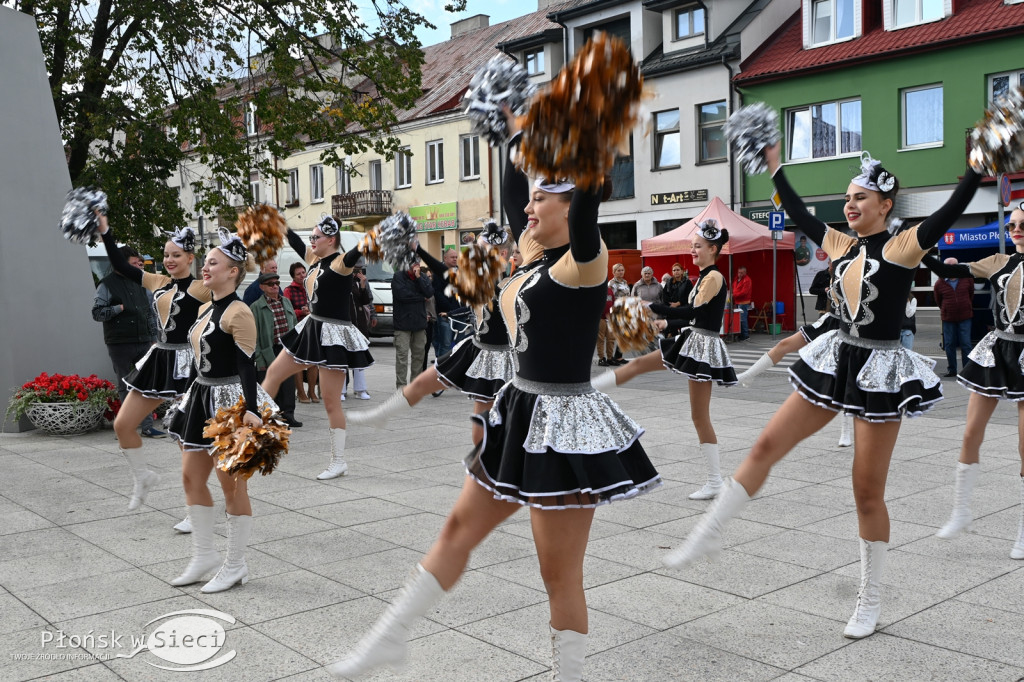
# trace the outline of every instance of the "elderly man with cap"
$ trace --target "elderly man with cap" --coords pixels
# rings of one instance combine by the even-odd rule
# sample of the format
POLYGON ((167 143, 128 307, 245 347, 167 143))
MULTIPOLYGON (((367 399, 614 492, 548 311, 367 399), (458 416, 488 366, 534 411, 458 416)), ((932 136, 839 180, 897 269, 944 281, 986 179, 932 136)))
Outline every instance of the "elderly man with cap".
MULTIPOLYGON (((274 272, 262 274, 255 280, 262 294, 250 306, 257 327, 257 342, 253 357, 257 371, 257 380, 261 382, 265 379, 267 369, 282 349, 281 337, 296 326, 296 315, 290 300, 281 294, 279 274, 274 272)), ((290 427, 301 427, 302 423, 295 419, 295 383, 293 375, 283 381, 274 399, 280 408, 283 416, 290 427)))

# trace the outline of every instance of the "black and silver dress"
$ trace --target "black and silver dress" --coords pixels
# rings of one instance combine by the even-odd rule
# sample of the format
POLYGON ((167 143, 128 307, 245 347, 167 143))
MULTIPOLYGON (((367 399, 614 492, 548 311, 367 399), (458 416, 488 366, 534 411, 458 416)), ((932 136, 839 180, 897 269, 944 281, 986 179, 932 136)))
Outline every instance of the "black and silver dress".
POLYGON ((779 168, 773 179, 787 213, 798 227, 823 248, 834 263, 832 289, 841 319, 841 328, 821 334, 799 351, 800 357, 789 369, 792 386, 808 401, 830 410, 846 412, 869 421, 899 421, 904 414, 912 417, 924 413, 942 398, 941 382, 933 370, 934 361, 900 345, 900 332, 914 273, 928 250, 934 246, 968 204, 981 178, 969 170, 949 200, 940 210, 919 224, 895 234, 885 231, 864 237, 852 237, 830 227, 810 214, 779 168))
POLYGON ((123 379, 128 389, 136 391, 147 398, 169 400, 180 396, 187 390, 194 357, 187 335, 198 316, 200 307, 211 300, 211 293, 203 283, 191 276, 176 279, 143 271, 130 265, 120 252, 112 233, 109 229, 102 237, 112 266, 118 273, 139 284, 153 293, 158 331, 158 338, 144 356, 137 361, 134 369, 123 379))
POLYGON ((168 433, 187 450, 211 449, 213 440, 202 435, 208 419, 216 415, 217 409, 231 407, 243 396, 248 410, 259 416, 259 409, 252 407, 266 404, 275 412, 278 408, 268 394, 257 384, 255 367, 252 357, 256 344, 257 334, 255 320, 248 306, 233 294, 205 305, 188 334, 189 341, 195 356, 193 382, 181 400, 173 405, 166 418, 168 433))
POLYGON ((730 386, 737 384, 737 376, 720 333, 728 292, 728 287, 724 277, 714 264, 701 270, 696 284, 690 292, 686 304, 676 307, 656 303, 651 305, 651 310, 665 317, 670 330, 682 329, 675 337, 662 339, 660 345, 663 363, 665 367, 694 381, 715 381, 720 385, 730 386))
POLYGON ((829 311, 823 314, 814 322, 810 324, 806 324, 799 327, 799 332, 806 342, 809 343, 813 341, 818 337, 830 331, 841 329, 841 319, 839 315, 837 302, 830 289, 827 297, 829 305, 829 311))
POLYGON ((369 342, 350 319, 350 301, 354 266, 361 256, 358 246, 344 254, 334 253, 320 260, 308 250, 299 236, 289 229, 288 234, 289 245, 310 265, 304 284, 309 301, 310 313, 291 330, 281 337, 282 348, 299 363, 339 370, 367 368, 374 362, 369 350, 369 342))

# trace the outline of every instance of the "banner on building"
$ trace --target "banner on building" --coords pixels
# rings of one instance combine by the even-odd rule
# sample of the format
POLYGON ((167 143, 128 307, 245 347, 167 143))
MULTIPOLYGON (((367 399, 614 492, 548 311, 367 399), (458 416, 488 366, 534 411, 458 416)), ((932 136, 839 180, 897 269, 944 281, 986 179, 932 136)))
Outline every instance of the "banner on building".
POLYGON ((815 274, 820 271, 828 268, 829 262, 826 252, 809 239, 801 230, 793 229, 795 239, 794 254, 794 261, 797 267, 798 287, 802 293, 808 293, 815 274))
POLYGON ((424 232, 442 230, 455 230, 458 224, 457 202, 442 203, 410 207, 409 215, 417 222, 417 232, 424 232))

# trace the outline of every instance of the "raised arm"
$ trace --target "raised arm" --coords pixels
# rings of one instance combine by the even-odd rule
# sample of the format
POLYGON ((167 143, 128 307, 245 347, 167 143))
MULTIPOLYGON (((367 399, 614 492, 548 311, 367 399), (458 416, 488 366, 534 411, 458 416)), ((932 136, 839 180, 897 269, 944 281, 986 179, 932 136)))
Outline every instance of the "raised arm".
POLYGON ((518 242, 527 224, 525 209, 530 200, 530 187, 528 178, 512 161, 513 152, 518 149, 521 139, 521 134, 515 134, 509 142, 509 152, 506 157, 502 189, 502 203, 514 239, 518 242))
POLYGON ((334 259, 330 264, 331 269, 340 274, 347 275, 351 274, 353 268, 362 255, 362 253, 358 244, 342 256, 334 259))
POLYGON ((935 246, 942 237, 952 226, 956 219, 960 217, 973 197, 980 183, 981 176, 972 169, 968 168, 955 190, 945 204, 919 224, 917 228, 917 238, 919 246, 925 250, 935 246))
POLYGON ((296 252, 304 262, 308 263, 307 256, 307 248, 305 243, 298 234, 294 232, 291 228, 288 228, 287 233, 287 239, 290 245, 296 252))
POLYGON ((928 254, 920 261, 926 268, 943 278, 954 278, 973 277, 969 264, 964 263, 952 264, 944 264, 938 257, 933 254, 928 254))
POLYGON ((600 255, 601 247, 601 236, 597 219, 602 196, 603 188, 599 187, 595 190, 586 192, 578 188, 574 191, 569 210, 568 220, 569 224, 570 250, 575 261, 581 264, 591 262, 600 255))
POLYGON ((427 264, 428 267, 435 276, 446 277, 448 268, 445 264, 435 258, 420 246, 418 246, 416 252, 422 261, 427 264))
POLYGON ((781 199, 783 207, 797 228, 801 229, 808 237, 819 246, 823 245, 828 228, 828 226, 809 212, 802 200, 789 183, 781 167, 773 174, 772 179, 781 199))
POLYGON ((129 264, 117 246, 116 240, 113 236, 111 230, 107 229, 102 235, 102 239, 109 259, 112 266, 115 271, 123 276, 140 285, 143 283, 143 271, 129 264))

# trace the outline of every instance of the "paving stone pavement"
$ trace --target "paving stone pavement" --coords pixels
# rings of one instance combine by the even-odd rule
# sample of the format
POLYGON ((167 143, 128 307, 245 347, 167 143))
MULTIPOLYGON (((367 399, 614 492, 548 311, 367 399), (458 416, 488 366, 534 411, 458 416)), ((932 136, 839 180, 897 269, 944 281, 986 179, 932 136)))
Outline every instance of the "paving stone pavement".
MULTIPOLYGON (((449 390, 381 431, 352 427, 348 439, 349 475, 323 483, 314 479, 329 459, 328 431, 322 405, 300 405, 291 450, 275 474, 250 481, 255 517, 248 584, 219 594, 202 595, 199 584, 176 589, 166 582, 182 571, 190 554, 190 538, 170 529, 184 514, 178 451, 168 440, 146 440, 143 448, 163 479, 143 508, 125 512, 131 482, 110 430, 75 438, 0 433, 0 513, 0 680, 328 680, 324 666, 348 650, 381 612, 435 536, 463 481, 462 456, 469 450, 469 401, 449 390), (207 608, 231 615, 219 652, 236 651, 234 659, 204 672, 180 672, 197 661, 165 661, 151 648, 130 657, 132 642, 114 646, 100 634, 152 634, 173 612, 207 608)), ((642 442, 666 481, 660 490, 597 510, 585 566, 591 632, 586 680, 1024 680, 1024 562, 1008 559, 1018 520, 1017 410, 1001 404, 988 430, 975 497, 973 531, 952 542, 933 537, 950 510, 954 466, 963 429, 967 392, 944 379, 948 399, 927 416, 903 423, 886 490, 893 536, 879 633, 855 643, 841 635, 855 602, 860 572, 850 477, 852 450, 836 448, 837 423, 805 441, 777 466, 761 494, 729 528, 720 561, 680 571, 664 569, 660 559, 686 535, 708 504, 685 497, 703 482, 704 472, 681 379, 666 372, 639 378, 612 396, 647 429, 642 442)), ((546 602, 525 510, 498 528, 473 555, 467 573, 450 595, 413 630, 410 664, 400 676, 384 670, 369 680, 542 680, 551 676, 546 602)), ((783 370, 770 372, 752 388, 715 389, 712 407, 725 471, 734 470, 765 423, 790 391, 783 370)), ((372 350, 379 362, 367 372, 372 401, 346 401, 351 411, 377 405, 394 390, 393 349, 378 341, 372 350)), ((739 367, 749 366, 771 341, 757 335, 752 342, 729 345, 739 367)), ((217 544, 224 546, 225 525, 217 523, 217 544)), ((211 486, 219 509, 223 499, 215 482, 211 486)))

